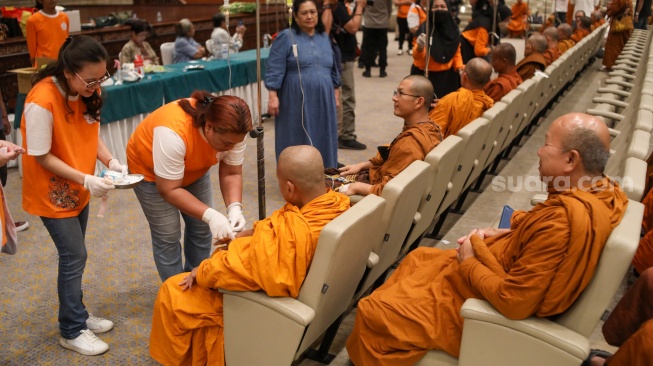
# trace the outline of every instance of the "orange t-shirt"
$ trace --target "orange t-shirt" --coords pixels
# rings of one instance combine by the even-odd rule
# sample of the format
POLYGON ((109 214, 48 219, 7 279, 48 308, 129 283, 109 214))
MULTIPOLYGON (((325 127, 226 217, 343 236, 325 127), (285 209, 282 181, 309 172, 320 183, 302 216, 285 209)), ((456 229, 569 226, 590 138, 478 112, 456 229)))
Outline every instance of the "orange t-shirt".
POLYGON ((21 132, 26 153, 22 158, 23 174, 23 195, 22 199, 23 209, 30 214, 52 218, 65 218, 77 216, 90 200, 90 193, 81 185, 73 181, 58 176, 42 167, 34 158, 49 152, 73 168, 85 174, 94 174, 97 155, 100 123, 85 115, 86 108, 79 95, 68 98, 67 107, 63 92, 53 78, 49 77, 38 82, 28 94, 25 103, 25 110, 21 122, 21 132))
MULTIPOLYGON (((432 57, 429 57, 429 65, 428 70, 435 72, 445 71, 454 68, 455 71, 464 67, 460 48, 460 44, 455 54, 452 59, 448 62, 443 64, 434 61, 432 57)), ((420 69, 424 71, 426 62, 425 58, 426 56, 426 48, 423 48, 421 52, 418 50, 416 41, 417 37, 415 37, 413 43, 414 44, 413 51, 413 55, 414 65, 420 69)))
POLYGON ((57 60, 59 51, 69 34, 69 17, 63 12, 59 12, 55 15, 49 15, 39 11, 28 18, 26 25, 26 39, 31 60, 40 57, 48 57, 57 60))
MULTIPOLYGON (((201 177, 214 165, 219 162, 217 153, 201 135, 199 129, 193 126, 191 117, 178 105, 178 101, 173 101, 156 110, 143 120, 133 133, 127 145, 127 156, 130 172, 144 175, 146 181, 155 182, 153 150, 154 129, 161 126, 168 128, 178 135, 183 141, 186 149, 185 153, 184 174, 182 181, 182 186, 186 186, 194 182, 201 177)), ((195 104, 196 100, 190 98, 191 106, 195 104)))
POLYGON ((398 7, 396 15, 397 18, 407 18, 408 12, 411 6, 411 4, 405 4, 398 6, 398 7))
POLYGON ((474 46, 474 50, 475 56, 480 57, 484 57, 490 53, 489 42, 489 35, 486 29, 482 27, 477 28, 465 31, 461 34, 470 44, 474 46))

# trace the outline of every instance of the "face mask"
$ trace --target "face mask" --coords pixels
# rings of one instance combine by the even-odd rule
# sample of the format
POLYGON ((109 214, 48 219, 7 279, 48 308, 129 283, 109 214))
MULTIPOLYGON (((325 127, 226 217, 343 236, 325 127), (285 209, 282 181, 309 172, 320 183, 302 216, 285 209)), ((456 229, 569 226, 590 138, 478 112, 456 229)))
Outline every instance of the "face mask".
POLYGON ((437 10, 433 12, 434 23, 442 23, 448 20, 451 16, 448 11, 442 10, 437 10))

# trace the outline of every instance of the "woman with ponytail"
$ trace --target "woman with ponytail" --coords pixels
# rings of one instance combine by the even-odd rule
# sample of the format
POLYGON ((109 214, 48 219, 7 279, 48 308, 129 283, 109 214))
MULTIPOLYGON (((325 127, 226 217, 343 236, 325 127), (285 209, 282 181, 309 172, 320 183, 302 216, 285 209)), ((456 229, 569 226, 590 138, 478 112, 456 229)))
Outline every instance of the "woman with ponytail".
POLYGON ((216 97, 205 91, 195 91, 190 98, 168 103, 150 114, 136 129, 128 142, 127 151, 128 164, 132 173, 144 174, 146 180, 134 189, 150 227, 154 259, 161 281, 177 274, 190 271, 209 256, 212 242, 234 239, 234 233, 243 230, 246 224, 242 211, 242 167, 246 145, 245 136, 252 128, 252 120, 249 108, 245 101, 237 97, 228 95, 216 97), (213 192, 209 169, 218 163, 220 188, 227 211, 227 217, 213 209, 213 192), (184 256, 187 262, 182 266, 181 231, 180 214, 185 223, 184 236, 184 256))
POLYGON ((30 214, 40 216, 56 247, 59 255, 58 281, 60 345, 85 355, 96 355, 107 351, 109 346, 94 335, 113 329, 113 322, 91 315, 83 305, 81 284, 87 257, 85 234, 88 219, 90 196, 102 197, 115 187, 94 174, 97 159, 114 171, 126 172, 126 167, 113 157, 99 136, 101 100, 100 93, 100 84, 109 78, 106 66, 107 54, 103 46, 91 37, 76 36, 67 38, 59 52, 58 59, 36 74, 33 79, 33 87, 27 96, 21 124, 23 147, 26 153, 23 157, 23 209, 30 214))

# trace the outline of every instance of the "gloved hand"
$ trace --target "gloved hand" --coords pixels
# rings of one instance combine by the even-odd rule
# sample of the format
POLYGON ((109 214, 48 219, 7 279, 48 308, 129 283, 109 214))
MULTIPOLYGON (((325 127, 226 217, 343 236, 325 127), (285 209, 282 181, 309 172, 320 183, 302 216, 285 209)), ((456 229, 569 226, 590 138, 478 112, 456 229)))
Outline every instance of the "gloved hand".
POLYGON ((337 188, 337 191, 340 193, 347 195, 348 189, 350 184, 344 184, 337 188))
POLYGON ((234 232, 240 232, 245 228, 246 222, 242 212, 242 204, 239 202, 233 202, 227 207, 228 219, 230 223, 231 227, 234 232))
POLYGON ((417 45, 421 48, 424 48, 426 44, 426 37, 427 37, 425 33, 423 33, 419 36, 418 36, 416 41, 417 45))
POLYGON ((112 158, 109 162, 108 166, 109 170, 121 173, 122 175, 126 175, 128 174, 128 170, 126 165, 121 164, 117 158, 112 158))
POLYGON ((97 197, 101 197, 105 195, 109 190, 116 189, 112 182, 106 180, 103 178, 96 176, 87 174, 84 178, 84 187, 90 191, 91 195, 97 197))
POLYGON ((223 215, 214 209, 212 208, 207 208, 202 217, 202 220, 208 224, 212 233, 212 237, 214 242, 229 238, 233 240, 236 237, 231 227, 229 220, 223 215))

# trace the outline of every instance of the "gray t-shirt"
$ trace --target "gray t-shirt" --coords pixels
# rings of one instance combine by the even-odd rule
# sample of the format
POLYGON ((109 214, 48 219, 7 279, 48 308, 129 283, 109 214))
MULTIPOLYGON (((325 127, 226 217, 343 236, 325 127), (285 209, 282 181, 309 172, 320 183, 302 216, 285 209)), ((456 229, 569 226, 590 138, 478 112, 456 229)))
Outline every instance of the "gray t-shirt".
POLYGON ((389 18, 392 11, 392 0, 375 0, 373 6, 366 6, 363 17, 364 19, 364 25, 366 28, 379 29, 383 28, 387 29, 389 25, 389 18))

